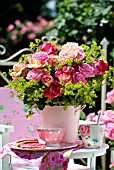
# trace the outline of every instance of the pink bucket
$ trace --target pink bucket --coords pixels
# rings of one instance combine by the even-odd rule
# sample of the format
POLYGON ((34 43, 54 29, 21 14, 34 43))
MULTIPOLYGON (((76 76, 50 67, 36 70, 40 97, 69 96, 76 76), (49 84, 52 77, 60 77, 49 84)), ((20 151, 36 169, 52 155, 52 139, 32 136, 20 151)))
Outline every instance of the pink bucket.
POLYGON ((62 128, 66 128, 67 130, 67 134, 64 139, 63 142, 74 143, 75 143, 78 138, 78 130, 79 124, 80 112, 82 109, 82 107, 80 106, 76 108, 75 108, 72 106, 68 106, 68 107, 65 111, 63 106, 56 106, 50 107, 52 106, 45 106, 44 110, 40 111, 40 115, 41 127, 44 128, 56 128, 54 127, 58 128, 56 127, 62 128))

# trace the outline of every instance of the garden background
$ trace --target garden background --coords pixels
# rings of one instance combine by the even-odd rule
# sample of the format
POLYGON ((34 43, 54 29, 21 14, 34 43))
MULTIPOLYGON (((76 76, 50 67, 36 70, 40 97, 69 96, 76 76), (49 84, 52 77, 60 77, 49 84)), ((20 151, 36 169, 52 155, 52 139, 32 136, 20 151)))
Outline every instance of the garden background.
MULTIPOLYGON (((2 56, 1 54, 0 59, 6 59, 19 50, 23 48, 29 47, 29 43, 35 40, 35 38, 39 38, 39 39, 43 36, 57 36, 60 44, 64 43, 68 41, 72 42, 73 41, 78 42, 80 45, 85 43, 89 45, 94 39, 99 45, 105 36, 109 43, 107 53, 108 61, 109 65, 114 65, 114 4, 114 0, 54 0, 35 0, 33 1, 29 0, 25 1, 25 0, 5 0, 0 2, 0 44, 6 46, 6 53, 2 56)), ((90 110, 85 109, 85 113, 89 113, 93 111, 98 111, 101 107, 100 99, 96 99, 96 107, 90 110)), ((0 71, 4 71, 8 72, 9 66, 0 66, 0 71)), ((7 84, 0 76, 0 86, 3 86, 7 84)), ((109 161, 107 161, 107 170, 108 168, 109 161)), ((18 60, 19 56, 14 59, 18 60)), ((108 157, 111 156, 107 152, 108 157)), ((98 168, 101 168, 100 163, 98 168)), ((98 92, 99 96, 100 98, 100 92, 98 92)))

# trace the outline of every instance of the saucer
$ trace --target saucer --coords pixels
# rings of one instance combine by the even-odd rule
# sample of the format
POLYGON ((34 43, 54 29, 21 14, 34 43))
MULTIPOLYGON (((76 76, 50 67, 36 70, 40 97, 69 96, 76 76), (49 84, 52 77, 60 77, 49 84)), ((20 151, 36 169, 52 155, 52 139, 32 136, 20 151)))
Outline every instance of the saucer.
POLYGON ((14 144, 10 147, 12 151, 14 148, 15 150, 30 151, 36 151, 40 152, 43 151, 41 152, 46 151, 53 151, 62 150, 66 150, 74 148, 78 146, 78 144, 72 144, 66 143, 62 143, 58 146, 53 146, 55 145, 51 146, 46 146, 43 148, 24 148, 18 147, 14 144))

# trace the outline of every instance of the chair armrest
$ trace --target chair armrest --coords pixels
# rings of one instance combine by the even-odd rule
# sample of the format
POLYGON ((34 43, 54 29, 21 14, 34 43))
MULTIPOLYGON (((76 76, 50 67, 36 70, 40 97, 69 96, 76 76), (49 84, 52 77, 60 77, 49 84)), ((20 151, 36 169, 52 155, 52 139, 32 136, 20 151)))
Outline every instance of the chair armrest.
POLYGON ((6 132, 14 132, 14 127, 10 125, 6 125, 0 124, 0 132, 3 132, 1 133, 6 132))

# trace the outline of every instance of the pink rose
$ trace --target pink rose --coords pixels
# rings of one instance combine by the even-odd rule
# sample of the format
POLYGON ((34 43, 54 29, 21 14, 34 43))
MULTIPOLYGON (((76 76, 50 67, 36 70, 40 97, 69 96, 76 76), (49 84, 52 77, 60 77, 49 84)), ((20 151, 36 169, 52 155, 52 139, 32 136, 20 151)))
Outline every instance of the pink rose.
POLYGON ((49 87, 50 85, 53 81, 53 77, 52 76, 48 74, 44 74, 43 76, 42 74, 42 80, 43 84, 44 84, 49 87))
POLYGON ((84 83, 86 83, 86 80, 84 76, 82 76, 84 75, 78 72, 75 72, 73 75, 73 83, 75 84, 81 81, 84 83))
POLYGON ((45 64, 47 62, 48 58, 48 54, 45 52, 37 52, 33 54, 32 57, 34 59, 39 60, 41 64, 45 64))
POLYGON ((82 47, 78 46, 78 44, 77 43, 69 42, 65 43, 67 44, 62 45, 61 50, 59 54, 59 57, 58 59, 61 63, 62 62, 70 58, 72 59, 72 60, 76 58, 80 60, 81 61, 84 59, 85 55, 82 47))
POLYGON ((111 90, 111 91, 107 93, 107 100, 106 98, 105 103, 110 104, 114 104, 114 89, 111 90))
POLYGON ((84 59, 85 55, 83 49, 84 48, 78 47, 77 54, 76 58, 80 60, 81 61, 84 59))
POLYGON ((75 70, 73 67, 69 66, 64 66, 63 65, 62 70, 64 73, 73 74, 75 70))
POLYGON ((105 136, 110 139, 113 140, 114 140, 114 123, 108 123, 105 130, 105 136))
POLYGON ((29 80, 36 80, 34 81, 39 82, 41 79, 42 73, 42 69, 32 69, 32 70, 28 72, 26 79, 29 80))
POLYGON ((55 67, 57 65, 56 61, 58 57, 58 55, 56 55, 50 54, 49 57, 48 63, 53 66, 55 67))
POLYGON ((109 120, 110 122, 114 122, 114 111, 112 110, 107 110, 106 109, 105 114, 109 120))
POLYGON ((59 83, 59 82, 55 80, 55 81, 52 82, 49 87, 45 88, 44 91, 44 97, 53 99, 54 98, 58 97, 62 95, 60 91, 60 90, 62 87, 59 83))
POLYGON ((45 43, 41 45, 40 44, 40 49, 43 51, 48 53, 49 54, 56 54, 57 50, 57 48, 50 43, 45 43))
POLYGON ((114 166, 114 162, 112 162, 109 166, 109 167, 111 170, 114 166))
POLYGON ((65 83, 70 82, 68 81, 72 81, 72 76, 70 74, 66 73, 63 73, 59 75, 58 78, 59 80, 65 83))
POLYGON ((109 123, 109 119, 110 120, 105 111, 103 110, 99 110, 98 113, 98 115, 101 114, 100 121, 100 123, 106 124, 109 123))
POLYGON ((110 122, 114 122, 114 111, 110 110, 106 110, 106 111, 101 110, 99 111, 98 112, 99 115, 101 112, 100 122, 104 124, 108 124, 110 122))
POLYGON ((19 74, 21 74, 23 69, 27 68, 26 67, 26 64, 16 63, 13 67, 13 71, 19 74))
POLYGON ((25 77, 26 76, 28 72, 26 68, 26 64, 25 63, 21 64, 22 63, 16 63, 13 67, 13 72, 9 75, 11 75, 13 80, 17 79, 17 78, 22 76, 25 77))
POLYGON ((90 133, 90 126, 86 125, 80 125, 80 132, 82 137, 85 137, 89 135, 90 133))
POLYGON ((86 120, 91 121, 93 121, 94 116, 95 118, 95 113, 91 113, 88 115, 87 116, 86 120))
POLYGON ((79 65, 79 69, 80 73, 84 75, 84 77, 93 77, 94 76, 94 72, 92 71, 94 71, 93 67, 92 67, 88 64, 84 63, 84 64, 79 65))
POLYGON ((55 77, 57 77, 58 79, 59 75, 61 75, 63 73, 62 69, 57 69, 55 73, 55 77))
MULTIPOLYGON (((61 69, 57 69, 55 73, 55 77, 59 78, 61 80, 62 77, 62 73, 64 77, 66 77, 67 79, 69 79, 68 77, 70 77, 70 80, 72 79, 72 76, 75 70, 73 67, 70 66, 63 66, 61 69)), ((64 78, 63 78, 64 79, 64 78)), ((69 80, 68 81, 69 81, 69 80)))
POLYGON ((94 71, 95 75, 104 75, 106 70, 108 69, 108 64, 103 61, 105 60, 97 60, 99 61, 94 61, 92 64, 93 69, 94 67, 94 71))

